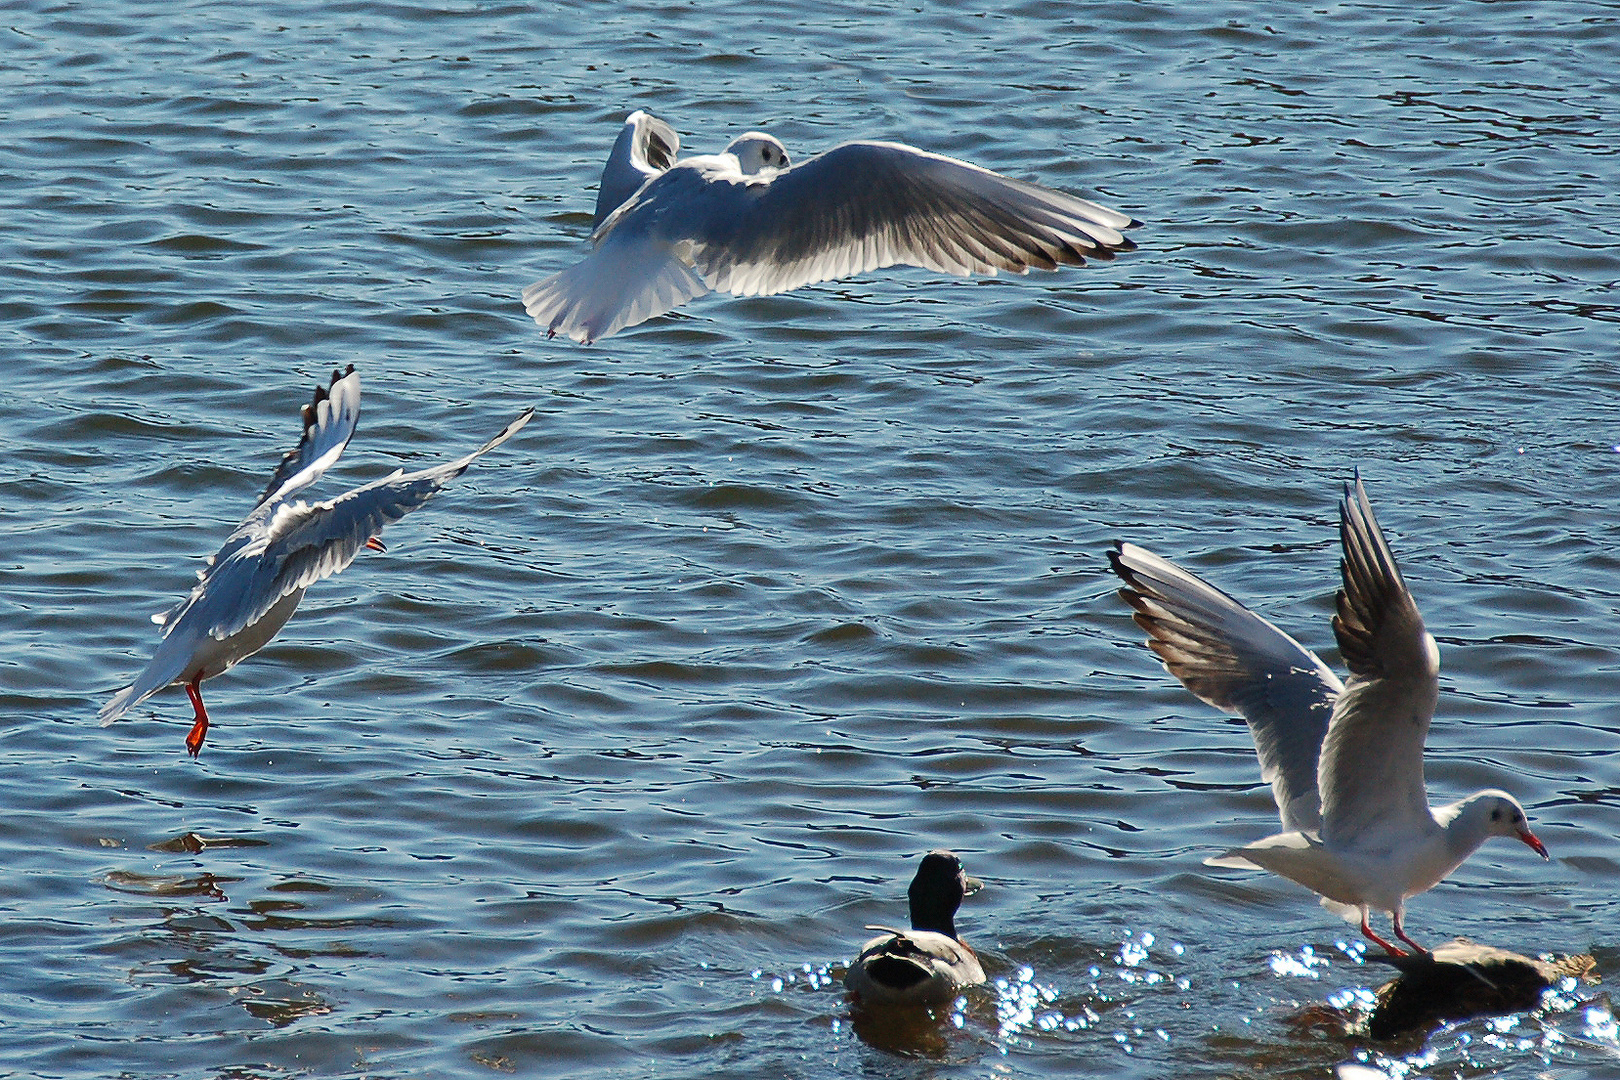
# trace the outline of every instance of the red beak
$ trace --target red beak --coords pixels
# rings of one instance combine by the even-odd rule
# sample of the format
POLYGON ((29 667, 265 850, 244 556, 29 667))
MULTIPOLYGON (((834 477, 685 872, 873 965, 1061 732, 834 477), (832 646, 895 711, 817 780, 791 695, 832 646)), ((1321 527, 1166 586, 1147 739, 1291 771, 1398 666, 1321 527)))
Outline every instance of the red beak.
POLYGON ((1527 829, 1518 834, 1520 840, 1538 853, 1544 859, 1551 859, 1543 843, 1532 833, 1527 829))
POLYGON ((374 551, 386 553, 386 549, 378 537, 373 536, 365 542, 364 547, 374 551))

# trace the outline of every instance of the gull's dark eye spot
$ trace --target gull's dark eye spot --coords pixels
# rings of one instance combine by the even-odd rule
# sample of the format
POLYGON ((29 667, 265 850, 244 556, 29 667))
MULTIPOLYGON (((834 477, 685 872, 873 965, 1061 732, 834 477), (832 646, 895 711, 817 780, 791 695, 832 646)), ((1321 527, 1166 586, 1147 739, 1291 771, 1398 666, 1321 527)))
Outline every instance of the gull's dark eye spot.
POLYGON ((1497 821, 1501 820, 1502 812, 1500 808, 1493 809, 1490 816, 1492 821, 1497 821))

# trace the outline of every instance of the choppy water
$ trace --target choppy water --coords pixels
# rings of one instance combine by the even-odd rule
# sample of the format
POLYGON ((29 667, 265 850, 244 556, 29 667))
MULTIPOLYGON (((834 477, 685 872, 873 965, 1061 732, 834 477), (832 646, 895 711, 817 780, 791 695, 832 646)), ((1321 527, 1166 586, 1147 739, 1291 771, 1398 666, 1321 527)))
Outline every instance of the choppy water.
POLYGON ((1458 1025, 1406 1046, 1371 1046, 1318 1023, 1312 1005, 1349 1005, 1383 973, 1336 946, 1351 934, 1290 883, 1202 867, 1202 856, 1274 825, 1244 731, 1190 699, 1150 658, 1113 591, 1102 553, 1114 538, 1137 539, 1209 575, 1330 656, 1337 486, 1357 464, 1443 653, 1443 692, 1428 768, 1437 801, 1490 783, 1520 794, 1558 862, 1494 843, 1409 909, 1412 934, 1595 956, 1620 972, 1620 592, 1616 50, 1620 8, 1580 3, 848 5, 788 1, 691 5, 10 3, 0 21, 1 144, 0 647, 0 1070, 49 1077, 478 1076, 1301 1076, 1366 1059, 1404 1075, 1614 1077, 1620 1065, 1613 1013, 1600 989, 1570 988, 1536 1014, 1458 1025), (763 126, 802 156, 851 136, 898 138, 1097 198, 1143 218, 1138 253, 1083 270, 968 283, 908 270, 751 301, 708 299, 589 349, 544 339, 517 305, 518 290, 581 255, 600 164, 625 112, 640 106, 673 122, 696 152, 763 126), (538 420, 306 603, 276 643, 207 689, 217 725, 198 764, 181 749, 190 708, 171 690, 104 731, 95 709, 146 661, 160 611, 252 503, 321 373, 352 361, 366 380, 361 433, 318 494, 470 448, 531 402, 538 420), (898 920, 917 854, 950 845, 985 884, 959 918, 994 980, 953 1016, 905 1027, 854 1017, 836 979, 868 923, 898 920))

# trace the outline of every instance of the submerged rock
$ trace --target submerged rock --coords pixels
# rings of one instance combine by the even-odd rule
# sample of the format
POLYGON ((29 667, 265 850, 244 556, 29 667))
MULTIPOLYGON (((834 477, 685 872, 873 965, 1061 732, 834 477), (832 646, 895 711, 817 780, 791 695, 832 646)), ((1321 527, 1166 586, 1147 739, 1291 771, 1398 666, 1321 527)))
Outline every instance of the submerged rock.
POLYGON ((1376 1039, 1389 1039, 1412 1031, 1431 1028, 1446 1021, 1529 1010, 1538 1004, 1544 991, 1566 977, 1576 977, 1592 983, 1598 981, 1592 956, 1578 955, 1542 961, 1460 938, 1436 948, 1432 953, 1402 957, 1369 955, 1367 959, 1390 963, 1402 971, 1399 977, 1377 990, 1377 1004, 1367 1023, 1367 1034, 1376 1039))

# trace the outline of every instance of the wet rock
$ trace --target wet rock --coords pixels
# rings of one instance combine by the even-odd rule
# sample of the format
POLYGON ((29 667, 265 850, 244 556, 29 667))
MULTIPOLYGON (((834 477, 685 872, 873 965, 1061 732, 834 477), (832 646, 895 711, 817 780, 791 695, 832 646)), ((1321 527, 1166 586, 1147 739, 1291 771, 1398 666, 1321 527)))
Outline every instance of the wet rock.
POLYGON ((1377 1004, 1367 1022, 1367 1032, 1373 1039, 1389 1039, 1414 1031, 1430 1029, 1446 1021, 1529 1010, 1538 1004, 1544 991, 1562 979, 1573 976, 1591 982, 1597 982, 1594 958, 1582 955, 1543 961, 1459 938, 1435 949, 1432 954, 1401 957, 1368 955, 1368 960, 1390 963, 1402 971, 1399 977, 1377 990, 1377 1004))

